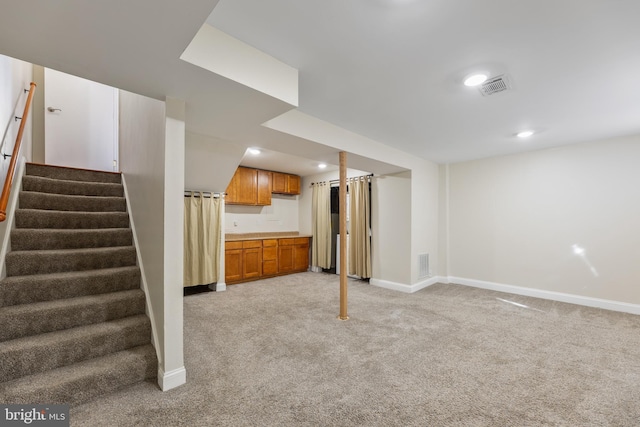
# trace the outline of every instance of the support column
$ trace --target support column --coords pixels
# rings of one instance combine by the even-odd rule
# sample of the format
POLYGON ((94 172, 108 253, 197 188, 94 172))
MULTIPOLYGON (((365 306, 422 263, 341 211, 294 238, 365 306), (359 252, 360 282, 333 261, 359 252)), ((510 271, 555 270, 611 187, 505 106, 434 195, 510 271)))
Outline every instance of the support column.
POLYGON ((347 307, 347 230, 346 219, 347 175, 347 152, 339 152, 340 170, 339 199, 339 210, 340 248, 340 313, 337 319, 344 320, 348 320, 347 307))

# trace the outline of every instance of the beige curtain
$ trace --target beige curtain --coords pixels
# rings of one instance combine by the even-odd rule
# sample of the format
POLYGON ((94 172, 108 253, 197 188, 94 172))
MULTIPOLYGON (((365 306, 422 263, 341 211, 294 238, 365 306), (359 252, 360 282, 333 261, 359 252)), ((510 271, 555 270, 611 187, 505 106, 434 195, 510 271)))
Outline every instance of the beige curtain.
POLYGON ((221 246, 221 200, 213 197, 205 197, 201 194, 197 196, 193 194, 189 197, 184 197, 185 214, 184 219, 184 287, 214 283, 218 281, 219 261, 221 246))
POLYGON ((370 228, 370 203, 369 180, 367 176, 363 177, 351 178, 348 181, 350 212, 348 232, 349 230, 348 274, 355 275, 365 278, 371 278, 371 251, 370 228))
POLYGON ((313 184, 312 203, 312 227, 313 231, 312 250, 312 267, 318 267, 327 269, 331 267, 331 240, 332 242, 331 229, 330 184, 326 182, 322 182, 313 184))

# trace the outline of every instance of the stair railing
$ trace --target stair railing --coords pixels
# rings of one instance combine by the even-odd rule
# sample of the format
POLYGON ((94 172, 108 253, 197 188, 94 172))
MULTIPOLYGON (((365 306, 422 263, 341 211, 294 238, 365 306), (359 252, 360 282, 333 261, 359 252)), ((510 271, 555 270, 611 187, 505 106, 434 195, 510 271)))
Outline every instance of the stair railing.
POLYGON ((11 159, 0 198, 0 223, 6 219, 6 211, 15 172, 17 162, 22 140, 22 138, 26 124, 32 100, 37 83, 31 82, 28 96, 25 105, 22 117, 20 118, 16 117, 16 120, 21 119, 21 121, 11 157, 11 159))

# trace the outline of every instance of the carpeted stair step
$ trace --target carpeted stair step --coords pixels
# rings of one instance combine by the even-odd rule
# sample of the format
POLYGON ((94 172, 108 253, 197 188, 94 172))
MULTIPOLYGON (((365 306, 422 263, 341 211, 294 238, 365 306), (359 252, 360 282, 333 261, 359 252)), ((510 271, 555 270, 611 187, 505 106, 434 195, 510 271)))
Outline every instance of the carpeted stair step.
POLYGON ((126 212, 126 202, 124 197, 87 196, 77 195, 65 195, 39 192, 21 191, 19 197, 19 207, 22 209, 36 209, 61 211, 100 212, 126 212))
POLYGON ((79 403, 156 376, 157 356, 151 342, 151 324, 145 313, 146 297, 140 288, 141 280, 120 174, 28 163, 23 177, 18 206, 15 212, 15 227, 11 232, 11 250, 5 257, 6 277, 0 281, 0 402, 23 403, 79 403))
POLYGON ((93 270, 77 272, 67 272, 48 274, 7 277, 0 281, 0 307, 41 302, 129 290, 140 289, 141 277, 140 270, 136 265, 116 268, 93 270))
POLYGON ((60 211, 29 209, 17 209, 15 213, 15 222, 17 228, 48 228, 65 229, 80 228, 84 229, 107 228, 129 228, 129 218, 127 212, 109 212, 105 213, 97 212, 82 212, 60 211))
POLYGON ((20 404, 24 404, 37 402, 78 404, 156 376, 157 366, 156 352, 150 344, 122 351, 98 358, 88 360, 72 365, 6 382, 0 384, 0 401, 20 404))
POLYGON ((119 229, 113 228, 111 229, 15 229, 11 232, 12 251, 55 249, 70 249, 98 247, 128 246, 132 245, 132 229, 125 228, 119 229))
POLYGON ((88 170, 57 166, 37 164, 33 163, 27 163, 25 173, 27 175, 44 177, 63 180, 90 182, 121 183, 121 177, 120 173, 100 171, 88 170))
POLYGON ((42 372, 138 346, 148 344, 151 333, 150 321, 146 315, 141 314, 116 320, 33 336, 21 338, 5 342, 0 347, 0 364, 3 368, 0 372, 0 382, 10 381, 25 376, 42 372))
POLYGON ((26 191, 41 192, 59 194, 75 195, 124 197, 124 190, 122 184, 115 183, 87 182, 57 179, 35 176, 24 175, 22 181, 22 190, 26 191))
POLYGON ((0 342, 50 332, 122 318, 145 313, 145 295, 141 289, 86 296, 75 298, 12 306, 0 308, 0 342))
POLYGON ((124 247, 90 248, 76 249, 39 250, 25 251, 12 251, 7 254, 5 259, 7 276, 14 276, 52 273, 70 271, 80 271, 136 265, 136 251, 134 246, 126 246, 124 247))

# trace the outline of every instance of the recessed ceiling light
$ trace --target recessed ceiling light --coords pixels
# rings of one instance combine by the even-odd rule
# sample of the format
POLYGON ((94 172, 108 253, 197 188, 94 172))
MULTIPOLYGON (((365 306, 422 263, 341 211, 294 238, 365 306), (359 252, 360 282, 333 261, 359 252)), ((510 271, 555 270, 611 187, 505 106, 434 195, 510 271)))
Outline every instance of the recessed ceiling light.
POLYGON ((257 155, 261 153, 262 152, 258 149, 254 148, 250 148, 249 147, 248 152, 253 155, 257 155))
POLYGON ((478 73, 479 74, 474 74, 467 77, 464 81, 464 85, 467 86, 477 86, 483 83, 487 80, 488 76, 484 74, 478 73))
POLYGON ((318 166, 318 168, 323 169, 327 167, 327 164, 323 163, 320 163, 318 166))
POLYGON ((531 136, 535 133, 533 131, 529 130, 524 130, 526 131, 522 131, 516 134, 517 137, 522 138, 526 138, 531 136))

